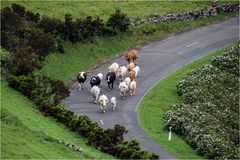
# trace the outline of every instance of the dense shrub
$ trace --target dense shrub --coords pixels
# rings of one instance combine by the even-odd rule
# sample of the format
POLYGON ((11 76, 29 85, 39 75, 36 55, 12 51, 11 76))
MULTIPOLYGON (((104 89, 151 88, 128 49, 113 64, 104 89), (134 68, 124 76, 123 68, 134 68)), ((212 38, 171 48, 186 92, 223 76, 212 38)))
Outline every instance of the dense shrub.
POLYGON ((181 97, 182 103, 173 107, 165 113, 164 118, 166 122, 166 127, 172 126, 172 130, 176 133, 182 135, 191 146, 201 155, 207 158, 224 159, 239 159, 239 154, 238 150, 239 146, 239 83, 239 75, 237 71, 239 67, 239 46, 237 45, 230 49, 220 56, 213 58, 213 65, 206 65, 200 68, 194 70, 185 76, 177 85, 177 92, 181 97))
POLYGON ((117 34, 119 32, 123 32, 128 31, 128 29, 130 25, 130 20, 127 16, 127 15, 123 13, 118 9, 117 9, 114 14, 112 14, 110 18, 109 18, 107 22, 107 26, 111 27, 113 32, 113 33, 117 34))
POLYGON ((226 71, 235 75, 238 77, 239 77, 239 45, 237 45, 235 46, 229 50, 225 50, 227 51, 223 54, 212 59, 212 65, 224 71, 226 71))
POLYGON ((25 47, 21 48, 18 48, 18 50, 16 50, 14 54, 11 54, 9 60, 8 69, 12 74, 17 76, 22 75, 27 75, 32 73, 35 69, 39 69, 41 68, 41 64, 39 60, 38 61, 38 56, 36 55, 31 47, 25 47))
POLYGON ((12 7, 13 12, 17 13, 19 16, 24 17, 25 13, 26 13, 25 8, 24 6, 19 5, 15 3, 14 4, 13 2, 12 7))

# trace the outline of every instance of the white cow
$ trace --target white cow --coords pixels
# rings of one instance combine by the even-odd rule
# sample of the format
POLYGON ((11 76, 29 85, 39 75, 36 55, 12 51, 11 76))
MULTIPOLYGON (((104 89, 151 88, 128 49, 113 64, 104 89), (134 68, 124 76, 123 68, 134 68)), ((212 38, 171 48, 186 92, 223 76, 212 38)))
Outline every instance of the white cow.
POLYGON ((129 88, 127 84, 123 81, 124 82, 120 82, 119 86, 120 94, 124 100, 126 97, 126 92, 127 92, 129 88))
POLYGON ((106 108, 108 103, 108 99, 106 95, 102 95, 100 96, 98 102, 99 100, 100 107, 104 114, 106 112, 106 108))
POLYGON ((119 67, 118 62, 117 64, 116 62, 112 64, 108 67, 109 71, 110 72, 114 72, 116 75, 117 70, 119 67))
POLYGON ((128 77, 126 77, 124 81, 127 85, 128 87, 130 85, 131 79, 128 77))
POLYGON ((133 69, 133 70, 135 73, 135 78, 138 76, 140 76, 140 67, 139 66, 135 66, 133 69))
POLYGON ((114 97, 111 98, 112 110, 114 111, 116 107, 116 98, 114 97))
POLYGON ((126 75, 127 73, 127 67, 125 66, 120 66, 117 71, 116 74, 117 77, 121 82, 126 75))
POLYGON ((130 88, 129 86, 130 90, 130 94, 131 96, 136 94, 136 92, 137 82, 133 80, 130 84, 130 88))
POLYGON ((97 86, 93 86, 91 89, 91 93, 94 100, 94 103, 98 104, 97 103, 98 97, 100 93, 100 88, 97 86))

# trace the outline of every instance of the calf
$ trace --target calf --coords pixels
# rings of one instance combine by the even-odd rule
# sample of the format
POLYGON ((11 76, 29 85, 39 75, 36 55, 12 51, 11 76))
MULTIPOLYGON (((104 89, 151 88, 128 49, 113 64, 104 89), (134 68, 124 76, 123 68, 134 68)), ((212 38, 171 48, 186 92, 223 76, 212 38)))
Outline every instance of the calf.
POLYGON ((100 107, 104 114, 106 111, 106 107, 108 103, 108 99, 106 95, 102 95, 99 97, 99 101, 100 107))
POLYGON ((108 72, 107 76, 106 77, 107 82, 108 86, 108 90, 113 89, 114 82, 116 79, 116 74, 113 72, 108 72))
POLYGON ((114 97, 111 98, 112 110, 114 111, 116 107, 116 98, 114 97))
POLYGON ((79 72, 78 76, 77 74, 77 78, 79 85, 79 91, 81 91, 84 87, 84 82, 85 82, 87 78, 87 74, 84 72, 79 72))
POLYGON ((99 86, 101 83, 101 79, 97 76, 93 76, 90 81, 90 83, 91 87, 95 86, 99 86))

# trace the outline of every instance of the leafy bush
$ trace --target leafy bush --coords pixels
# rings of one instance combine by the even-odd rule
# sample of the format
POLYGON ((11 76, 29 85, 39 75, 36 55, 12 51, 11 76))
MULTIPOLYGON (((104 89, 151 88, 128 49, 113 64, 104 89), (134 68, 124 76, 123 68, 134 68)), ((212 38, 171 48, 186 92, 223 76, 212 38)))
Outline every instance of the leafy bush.
POLYGON ((22 75, 28 75, 32 73, 35 69, 40 69, 42 65, 41 64, 39 60, 38 61, 38 56, 36 55, 31 47, 24 47, 22 48, 17 48, 19 49, 15 51, 15 53, 10 55, 9 63, 8 65, 8 69, 12 74, 17 76, 22 75))
POLYGON ((17 13, 19 16, 23 17, 25 15, 26 11, 25 12, 25 7, 17 4, 15 3, 13 3, 12 6, 13 12, 17 13))
POLYGON ((239 85, 239 73, 235 71, 239 70, 239 46, 235 46, 228 50, 223 54, 213 59, 213 65, 206 65, 200 68, 194 70, 186 75, 177 85, 177 92, 181 97, 182 103, 173 107, 165 113, 164 118, 166 122, 166 127, 171 126, 174 132, 183 136, 186 140, 199 154, 211 159, 239 159, 239 154, 238 150, 239 146, 239 85))
POLYGON ((212 59, 212 65, 224 71, 226 71, 235 75, 238 77, 239 77, 239 45, 237 45, 235 46, 229 50, 228 50, 223 54, 212 59))
POLYGON ((123 13, 118 9, 117 9, 114 14, 112 14, 110 18, 108 20, 106 25, 112 28, 113 33, 117 34, 119 32, 124 32, 128 31, 129 26, 130 24, 130 20, 127 16, 127 15, 123 13))

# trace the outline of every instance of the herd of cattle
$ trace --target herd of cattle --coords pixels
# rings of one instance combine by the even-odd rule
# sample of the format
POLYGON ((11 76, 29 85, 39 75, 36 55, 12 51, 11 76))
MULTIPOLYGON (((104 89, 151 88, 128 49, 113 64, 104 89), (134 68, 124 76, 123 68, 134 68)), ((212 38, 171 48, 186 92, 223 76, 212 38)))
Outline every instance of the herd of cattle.
MULTIPOLYGON (((106 76, 108 87, 109 92, 113 87, 115 81, 117 78, 120 82, 118 88, 120 92, 121 98, 125 100, 127 91, 130 91, 131 96, 135 95, 136 91, 137 83, 134 79, 135 77, 139 76, 140 72, 140 67, 136 65, 136 61, 138 57, 138 53, 137 50, 131 50, 125 54, 125 59, 128 63, 127 66, 123 65, 124 66, 119 66, 118 63, 114 63, 109 66, 108 67, 108 72, 106 76)), ((99 103, 100 107, 104 114, 106 111, 106 107, 109 101, 106 95, 102 94, 99 98, 100 91, 101 89, 100 87, 103 79, 103 75, 102 73, 98 73, 98 74, 93 76, 90 80, 91 89, 91 93, 95 104, 99 103)), ((84 82, 86 81, 87 77, 87 73, 85 72, 81 72, 77 75, 77 79, 79 84, 79 91, 81 91, 84 87, 84 82)), ((114 110, 116 106, 116 97, 111 97, 112 110, 114 111, 114 110)))

